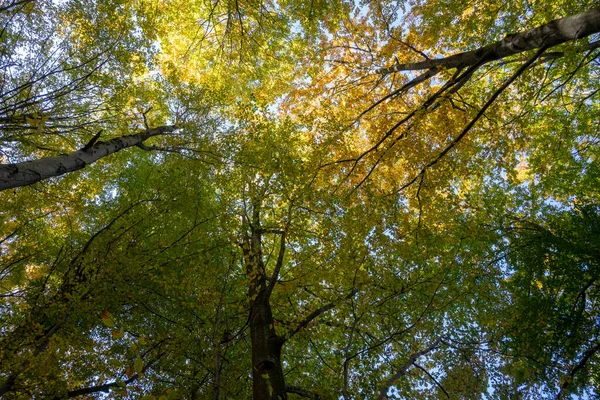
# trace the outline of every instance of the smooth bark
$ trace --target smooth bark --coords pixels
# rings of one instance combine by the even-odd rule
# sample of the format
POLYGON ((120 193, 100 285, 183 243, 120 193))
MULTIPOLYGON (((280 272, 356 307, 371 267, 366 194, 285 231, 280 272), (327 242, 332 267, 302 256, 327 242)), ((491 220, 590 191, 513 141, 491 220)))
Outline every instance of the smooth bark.
POLYGON ((393 72, 447 68, 463 68, 501 59, 530 50, 541 48, 549 48, 570 41, 588 36, 600 32, 600 9, 592 9, 585 12, 553 21, 533 29, 520 33, 509 35, 499 41, 472 51, 464 52, 440 59, 432 59, 419 62, 402 64, 398 63, 390 67, 382 69, 378 72, 385 75, 393 72))
POLYGON ((124 136, 100 142, 90 143, 82 148, 71 153, 18 163, 0 165, 0 191, 12 188, 29 185, 46 179, 82 169, 100 159, 129 147, 142 145, 144 141, 153 136, 163 135, 172 132, 177 128, 174 126, 162 126, 131 135, 124 136))

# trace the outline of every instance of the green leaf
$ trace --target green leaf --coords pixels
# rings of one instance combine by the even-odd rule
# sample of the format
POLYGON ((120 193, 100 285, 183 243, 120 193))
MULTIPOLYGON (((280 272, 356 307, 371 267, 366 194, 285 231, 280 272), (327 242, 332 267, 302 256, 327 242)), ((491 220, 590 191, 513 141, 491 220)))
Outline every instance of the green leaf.
POLYGON ((134 371, 138 373, 138 374, 143 372, 142 371, 144 366, 143 360, 141 358, 137 358, 134 362, 134 366, 133 364, 134 371))
POLYGON ((101 315, 101 319, 105 326, 110 327, 108 328, 113 328, 115 327, 115 323, 111 315, 108 310, 104 310, 101 315))

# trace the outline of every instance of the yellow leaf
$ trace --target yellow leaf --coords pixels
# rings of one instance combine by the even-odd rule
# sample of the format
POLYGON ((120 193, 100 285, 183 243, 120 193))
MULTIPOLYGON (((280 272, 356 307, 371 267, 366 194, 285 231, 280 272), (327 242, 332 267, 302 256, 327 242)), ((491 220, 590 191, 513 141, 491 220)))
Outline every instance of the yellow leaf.
POLYGON ((134 363, 134 371, 138 373, 141 373, 143 369, 143 361, 141 358, 137 358, 134 363))
POLYGON ((39 120, 33 118, 27 117, 25 117, 26 123, 33 127, 37 127, 39 124, 39 120))
POLYGON ((108 310, 104 310, 101 315, 102 322, 108 327, 110 328, 114 328, 115 327, 115 323, 113 319, 108 310))

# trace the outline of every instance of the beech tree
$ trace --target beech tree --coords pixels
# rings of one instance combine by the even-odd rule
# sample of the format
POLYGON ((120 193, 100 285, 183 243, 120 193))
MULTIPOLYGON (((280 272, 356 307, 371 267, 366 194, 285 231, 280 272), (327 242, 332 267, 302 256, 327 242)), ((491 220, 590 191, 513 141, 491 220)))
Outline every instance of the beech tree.
POLYGON ((598 121, 600 9, 593 1, 558 0, 545 4, 509 0, 498 5, 463 1, 265 1, 36 0, 8 2, 0 6, 0 218, 0 394, 3 398, 260 399, 524 398, 598 396, 600 225, 598 121))

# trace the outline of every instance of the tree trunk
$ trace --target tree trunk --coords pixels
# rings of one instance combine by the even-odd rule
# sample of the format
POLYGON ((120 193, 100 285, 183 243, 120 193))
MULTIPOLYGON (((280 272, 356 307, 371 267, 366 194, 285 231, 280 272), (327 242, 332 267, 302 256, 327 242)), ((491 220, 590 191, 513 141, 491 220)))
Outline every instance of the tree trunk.
POLYGON ((276 333, 273 324, 273 319, 270 305, 268 300, 265 302, 260 300, 255 301, 251 308, 250 324, 252 349, 253 393, 253 400, 276 400, 287 399, 285 384, 281 359, 281 352, 283 341, 276 333))
POLYGON ((270 301, 269 279, 267 278, 262 253, 262 230, 260 226, 260 201, 253 201, 252 224, 243 219, 250 228, 251 235, 244 234, 242 248, 249 284, 249 289, 248 293, 250 305, 250 312, 249 323, 251 331, 253 392, 253 400, 287 400, 286 388, 281 359, 281 354, 284 338, 278 336, 275 330, 270 301))
POLYGON ((462 68, 497 60, 526 51, 544 47, 549 48, 573 40, 589 36, 600 31, 600 9, 593 9, 576 15, 552 21, 546 24, 524 32, 510 35, 499 41, 472 51, 464 52, 440 59, 433 59, 420 62, 403 64, 399 63, 388 68, 381 69, 379 72, 384 75, 394 72, 413 70, 422 70, 434 68, 462 68))
POLYGON ((153 136, 161 135, 172 132, 177 128, 174 126, 162 126, 131 135, 116 138, 103 142, 91 142, 82 149, 66 154, 13 164, 0 164, 0 191, 11 188, 29 185, 43 180, 79 170, 102 158, 126 148, 140 145, 147 139, 153 136))

